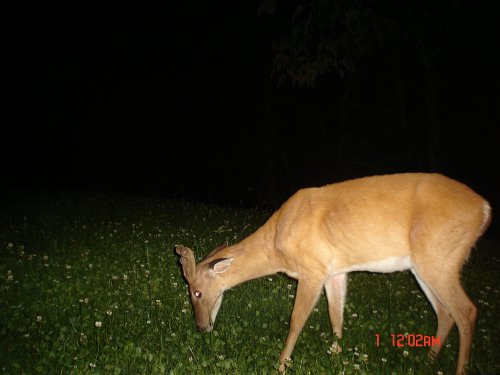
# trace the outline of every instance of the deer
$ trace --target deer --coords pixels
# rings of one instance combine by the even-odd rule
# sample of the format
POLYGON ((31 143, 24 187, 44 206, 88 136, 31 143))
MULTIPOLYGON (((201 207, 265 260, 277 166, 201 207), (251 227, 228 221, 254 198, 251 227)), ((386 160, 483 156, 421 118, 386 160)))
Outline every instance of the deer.
MULTIPOLYGON (((459 336, 459 348, 456 375, 467 374, 477 309, 463 289, 460 279, 461 270, 477 240, 484 234, 491 220, 491 207, 487 201, 464 184, 438 173, 401 173, 358 178, 318 187, 300 189, 293 195, 255 232, 234 245, 216 248, 197 264, 192 250, 181 245, 175 247, 186 279, 198 330, 210 332, 213 328, 225 291, 249 280, 282 272, 298 281, 287 339, 279 357, 279 371, 285 372, 298 337, 323 290, 326 295, 330 320, 336 340, 342 338, 343 313, 347 287, 347 274, 356 271, 380 272, 385 273, 408 270, 413 274, 437 315, 436 343, 428 351, 432 359, 438 355, 451 329, 457 324, 459 336)), ((334 341, 338 353, 343 349, 334 341)))

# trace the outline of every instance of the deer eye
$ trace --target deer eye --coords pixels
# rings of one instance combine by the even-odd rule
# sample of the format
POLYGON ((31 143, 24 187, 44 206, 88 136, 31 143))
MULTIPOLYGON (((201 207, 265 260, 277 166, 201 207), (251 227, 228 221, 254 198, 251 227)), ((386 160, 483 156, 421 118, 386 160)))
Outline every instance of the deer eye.
POLYGON ((197 298, 201 298, 202 294, 200 291, 197 290, 194 292, 194 296, 197 298))

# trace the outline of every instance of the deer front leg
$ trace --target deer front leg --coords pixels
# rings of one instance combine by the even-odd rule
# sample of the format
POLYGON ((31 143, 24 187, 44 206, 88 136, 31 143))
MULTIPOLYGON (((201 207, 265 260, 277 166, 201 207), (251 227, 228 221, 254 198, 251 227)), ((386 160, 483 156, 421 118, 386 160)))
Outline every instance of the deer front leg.
MULTIPOLYGON (((342 338, 343 312, 347 286, 347 281, 346 274, 340 274, 329 278, 325 283, 325 290, 327 298, 331 324, 334 332, 339 340, 342 338)), ((340 353, 342 349, 335 340, 331 347, 336 353, 340 353)))
POLYGON ((291 317, 289 334, 286 340, 285 346, 280 355, 280 372, 284 372, 286 368, 286 362, 290 357, 298 337, 318 298, 324 282, 315 280, 304 279, 299 281, 295 299, 294 308, 291 317))

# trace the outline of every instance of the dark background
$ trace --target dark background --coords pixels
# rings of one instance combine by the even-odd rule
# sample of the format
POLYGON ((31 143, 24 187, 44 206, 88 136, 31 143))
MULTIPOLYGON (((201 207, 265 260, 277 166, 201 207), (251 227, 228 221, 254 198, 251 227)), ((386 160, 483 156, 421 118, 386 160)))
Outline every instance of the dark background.
POLYGON ((35 190, 77 190, 187 198, 213 203, 276 207, 299 188, 375 174, 409 171, 438 171, 465 182, 493 203, 498 202, 500 159, 498 131, 500 95, 498 6, 495 1, 468 2, 446 1, 379 1, 317 1, 311 2, 317 11, 291 20, 301 1, 288 1, 262 1, 154 2, 117 3, 99 2, 17 2, 6 43, 6 93, 2 138, 3 188, 35 190), (333 50, 339 60, 323 70, 317 65, 306 65, 306 77, 296 79, 303 66, 317 57, 313 45, 324 40, 335 42, 333 50), (308 46, 302 61, 283 63, 289 46, 308 46), (312 20, 321 26, 303 32, 301 20, 312 20), (328 25, 331 10, 337 19, 335 30, 328 25))

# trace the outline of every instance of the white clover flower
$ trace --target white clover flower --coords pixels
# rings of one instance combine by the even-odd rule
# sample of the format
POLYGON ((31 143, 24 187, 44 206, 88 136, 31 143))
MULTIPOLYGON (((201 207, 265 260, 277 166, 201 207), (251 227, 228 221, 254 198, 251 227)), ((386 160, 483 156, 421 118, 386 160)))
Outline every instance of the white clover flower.
POLYGON ((42 320, 42 316, 38 315, 36 318, 36 321, 40 323, 42 320))
POLYGON ((107 310, 106 313, 109 317, 110 316, 112 315, 112 310, 107 310))
POLYGON ((95 327, 97 328, 101 328, 102 326, 102 322, 100 321, 96 321, 95 323, 95 327))
POLYGON ((404 352, 403 350, 403 355, 404 357, 408 357, 409 353, 409 352, 405 350, 404 352))
POLYGON ((330 350, 332 354, 333 353, 336 354, 341 352, 342 350, 339 344, 338 344, 335 340, 329 348, 329 352, 330 350))
POLYGON ((357 370, 355 371, 360 370, 360 368, 359 364, 354 364, 354 370, 357 370))

